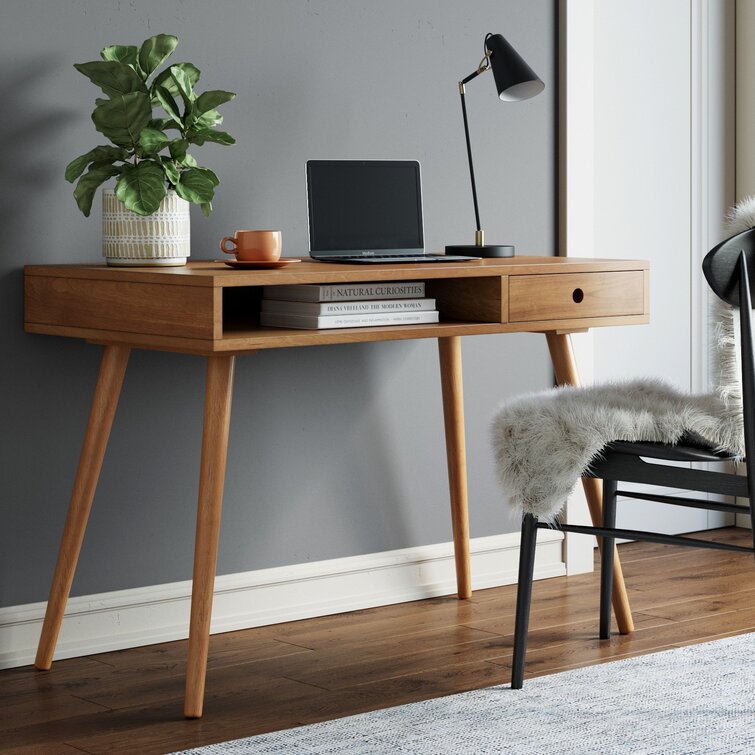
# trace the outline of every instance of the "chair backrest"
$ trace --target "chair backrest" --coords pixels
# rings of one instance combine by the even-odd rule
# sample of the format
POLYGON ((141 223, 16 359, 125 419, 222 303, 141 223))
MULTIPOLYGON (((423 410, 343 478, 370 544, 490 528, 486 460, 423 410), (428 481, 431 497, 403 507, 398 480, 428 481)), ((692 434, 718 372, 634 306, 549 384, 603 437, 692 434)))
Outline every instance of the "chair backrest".
POLYGON ((751 496, 755 485, 755 359, 752 336, 752 303, 751 290, 755 283, 755 227, 726 239, 711 250, 704 259, 702 267, 706 280, 713 291, 720 299, 740 309, 740 340, 742 375, 742 391, 744 434, 747 464, 748 488, 751 496))
POLYGON ((723 241, 713 248, 705 257, 702 264, 703 272, 709 285, 716 295, 724 301, 736 307, 740 306, 739 290, 740 274, 740 258, 743 252, 748 270, 748 282, 751 290, 755 285, 755 227, 737 234, 723 241))

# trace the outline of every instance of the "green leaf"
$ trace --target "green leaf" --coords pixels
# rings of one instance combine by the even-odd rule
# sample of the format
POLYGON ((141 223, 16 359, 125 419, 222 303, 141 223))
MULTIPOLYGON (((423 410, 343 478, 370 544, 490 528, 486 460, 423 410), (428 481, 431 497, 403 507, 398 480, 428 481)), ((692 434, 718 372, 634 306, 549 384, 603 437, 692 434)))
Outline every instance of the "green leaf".
POLYGON ((212 212, 212 202, 205 202, 200 205, 202 212, 205 217, 209 217, 212 212))
POLYGON ((172 160, 160 158, 160 163, 167 179, 174 187, 177 184, 180 178, 180 172, 176 163, 172 160))
POLYGON ((185 107, 184 120, 193 112, 194 102, 196 98, 191 81, 187 73, 182 69, 177 66, 171 66, 170 71, 173 79, 184 102, 185 107))
POLYGON ((185 74, 189 81, 192 88, 196 85, 201 75, 200 71, 192 63, 179 63, 173 65, 158 75, 154 80, 152 85, 153 89, 158 86, 163 86, 174 98, 180 95, 179 89, 173 77, 171 69, 175 68, 180 70, 185 74))
POLYGON ((140 215, 146 216, 156 212, 166 194, 165 178, 164 173, 160 166, 150 160, 140 162, 137 166, 125 165, 116 185, 116 197, 130 210, 140 215))
POLYGON ((223 117, 215 108, 207 111, 198 117, 196 119, 192 125, 195 130, 201 131, 210 129, 217 125, 221 124, 223 121, 223 117))
POLYGON ((211 202, 214 195, 215 184, 213 178, 207 174, 212 172, 205 169, 197 168, 190 168, 181 173, 179 182, 176 185, 176 190, 180 197, 195 204, 201 204, 211 202))
POLYGON ((207 168, 200 168, 210 179, 213 182, 214 186, 219 186, 220 180, 216 174, 211 170, 207 168))
POLYGON ((165 147, 169 141, 168 137, 163 131, 148 127, 146 127, 141 130, 139 138, 139 144, 146 155, 150 155, 155 154, 165 147))
POLYGON ((165 111, 174 122, 179 125, 180 128, 183 128, 183 122, 179 113, 177 104, 170 93, 163 87, 158 86, 154 89, 154 93, 165 111))
POLYGON ((148 94, 141 92, 134 92, 119 96, 98 105, 93 112, 92 117, 95 127, 115 144, 121 146, 132 146, 137 143, 142 129, 146 127, 151 117, 151 109, 148 94))
POLYGON ((79 177, 90 163, 122 160, 126 159, 127 155, 127 151, 119 147, 107 146, 99 146, 95 148, 71 161, 67 167, 65 173, 66 180, 72 183, 79 177))
POLYGON ((208 90, 197 97, 195 108, 195 112, 201 115, 235 98, 236 94, 231 92, 220 90, 208 90))
POLYGON ((156 119, 151 119, 148 123, 148 127, 163 131, 167 129, 179 129, 179 127, 172 118, 158 118, 156 119))
POLYGON ((178 38, 172 35, 160 34, 147 39, 142 45, 138 54, 138 62, 146 77, 150 75, 171 55, 176 48, 178 43, 178 38))
POLYGON ((136 46, 112 45, 103 49, 100 54, 103 60, 108 61, 114 61, 126 64, 136 69, 138 51, 136 46))
POLYGON ((171 156, 174 160, 182 161, 186 155, 189 144, 187 140, 183 139, 175 139, 170 142, 169 149, 171 156))
POLYGON ((146 86, 135 70, 125 63, 114 61, 95 61, 81 64, 74 64, 74 68, 91 80, 96 85, 102 89, 104 93, 111 97, 134 92, 147 92, 146 86))
POLYGON ((198 163, 194 157, 187 152, 180 162, 183 166, 188 167, 198 167, 198 163))
POLYGON ((87 218, 90 214, 94 196, 96 191, 99 186, 111 177, 118 174, 122 168, 110 165, 97 164, 92 166, 79 180, 74 190, 74 196, 79 208, 87 218))
POLYGON ((230 145, 235 143, 235 139, 227 133, 213 130, 209 130, 205 131, 189 131, 187 134, 187 139, 192 143, 200 145, 204 144, 207 141, 225 145, 230 145))

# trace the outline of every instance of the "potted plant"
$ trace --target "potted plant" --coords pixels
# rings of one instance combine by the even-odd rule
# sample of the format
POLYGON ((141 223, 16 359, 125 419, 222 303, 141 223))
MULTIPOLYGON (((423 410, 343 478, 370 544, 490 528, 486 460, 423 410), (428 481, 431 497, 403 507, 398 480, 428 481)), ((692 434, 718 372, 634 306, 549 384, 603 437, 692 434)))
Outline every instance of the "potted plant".
POLYGON ((206 216, 212 212, 212 201, 219 179, 212 170, 199 166, 189 151, 190 146, 213 142, 224 146, 236 142, 229 134, 215 128, 224 120, 216 108, 235 97, 234 92, 210 90, 198 95, 194 90, 201 73, 192 63, 176 63, 161 72, 157 70, 177 48, 178 37, 160 33, 148 39, 140 46, 112 45, 101 50, 102 59, 73 66, 102 90, 107 97, 98 98, 91 117, 97 130, 110 141, 110 145, 98 146, 73 160, 66 168, 65 177, 71 183, 76 182, 74 196, 83 215, 89 216, 95 192, 107 180, 116 177, 115 189, 103 189, 103 254, 110 265, 184 265, 189 254, 189 203, 198 204, 206 216))

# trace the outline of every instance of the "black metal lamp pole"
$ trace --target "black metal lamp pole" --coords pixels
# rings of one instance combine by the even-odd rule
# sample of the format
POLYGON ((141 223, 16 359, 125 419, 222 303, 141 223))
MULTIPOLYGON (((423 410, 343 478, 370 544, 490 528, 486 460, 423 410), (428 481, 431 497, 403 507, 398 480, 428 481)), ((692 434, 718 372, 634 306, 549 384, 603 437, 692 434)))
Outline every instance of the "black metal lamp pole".
MULTIPOLYGON (((467 114, 465 95, 465 84, 475 78, 488 68, 479 69, 475 72, 459 82, 459 88, 463 117, 467 151, 471 183, 474 207, 476 226, 476 232, 475 236, 476 246, 480 247, 484 245, 484 234, 481 225, 475 179, 473 161, 467 114)), ((487 64, 487 56, 484 60, 487 64)), ((510 247, 513 255, 513 247, 510 247)))

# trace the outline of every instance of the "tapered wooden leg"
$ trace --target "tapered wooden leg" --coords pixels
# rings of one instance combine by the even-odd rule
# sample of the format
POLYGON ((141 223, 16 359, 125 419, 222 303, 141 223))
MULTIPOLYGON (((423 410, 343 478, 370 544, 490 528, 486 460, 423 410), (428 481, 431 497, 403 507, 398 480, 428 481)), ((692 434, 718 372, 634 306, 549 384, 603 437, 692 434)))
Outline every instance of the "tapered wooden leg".
MULTIPOLYGON (((560 334, 552 331, 546 333, 547 340, 558 385, 579 385, 579 378, 570 337, 566 334, 560 334)), ((618 550, 614 548, 614 562, 612 602, 617 621, 620 634, 630 634, 634 629, 631 610, 626 591, 618 550)), ((600 527, 603 521, 601 485, 599 480, 583 476, 582 482, 593 526, 600 527)), ((598 545, 602 549, 602 538, 598 538, 598 545)))
POLYGON ((471 577, 469 545, 468 500, 467 489, 461 351, 461 338, 455 337, 438 338, 447 455, 447 459, 458 595, 459 599, 471 598, 471 577))
POLYGON ((187 671, 186 676, 184 715, 188 718, 198 718, 202 716, 214 584, 230 421, 235 356, 210 356, 208 361, 205 399, 195 546, 187 671))
POLYGON ((73 487, 42 629, 35 661, 37 669, 47 670, 51 667, 56 645, 73 579, 109 436, 117 406, 130 352, 130 347, 118 345, 107 345, 104 350, 78 467, 73 487))

